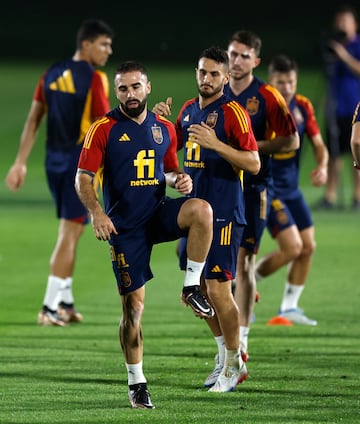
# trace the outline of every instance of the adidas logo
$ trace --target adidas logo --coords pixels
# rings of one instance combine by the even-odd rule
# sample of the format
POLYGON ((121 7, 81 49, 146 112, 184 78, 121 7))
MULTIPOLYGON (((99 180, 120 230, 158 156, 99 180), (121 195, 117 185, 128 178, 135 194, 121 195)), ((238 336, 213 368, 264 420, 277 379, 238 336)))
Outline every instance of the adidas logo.
POLYGON ((130 141, 130 137, 125 133, 117 140, 122 141, 130 141))
POLYGON ((216 265, 211 269, 211 272, 221 272, 222 270, 220 266, 216 265))
POLYGON ((71 71, 69 70, 65 70, 62 75, 49 85, 49 88, 54 91, 58 91, 73 94, 76 92, 73 80, 71 71))

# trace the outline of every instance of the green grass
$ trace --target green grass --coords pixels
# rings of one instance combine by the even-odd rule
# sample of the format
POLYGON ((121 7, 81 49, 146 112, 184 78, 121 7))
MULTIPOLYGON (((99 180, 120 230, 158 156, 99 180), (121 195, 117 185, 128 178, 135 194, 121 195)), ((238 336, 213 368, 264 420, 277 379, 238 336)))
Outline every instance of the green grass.
MULTIPOLYGON (((152 263, 155 278, 147 284, 146 304, 143 322, 145 344, 144 369, 156 409, 152 411, 131 410, 127 397, 127 377, 118 339, 118 325, 121 313, 120 301, 112 273, 107 244, 96 240, 89 226, 79 245, 74 281, 74 291, 78 307, 85 317, 84 323, 63 328, 44 328, 36 325, 36 316, 41 306, 47 278, 49 257, 56 238, 57 226, 54 209, 45 183, 43 165, 43 128, 29 163, 28 180, 22 190, 15 194, 8 192, 3 182, 8 168, 13 159, 35 81, 42 67, 0 66, 1 91, 7 108, 3 112, 1 128, 2 152, 0 160, 0 269, 1 287, 0 310, 0 423, 50 423, 250 423, 360 423, 360 354, 359 263, 360 215, 349 211, 329 213, 314 212, 317 246, 310 275, 300 303, 308 315, 320 321, 318 327, 271 327, 266 325, 267 320, 277 313, 282 294, 286 270, 282 269, 259 286, 261 301, 256 307, 256 321, 250 332, 250 347, 249 378, 233 394, 210 394, 201 385, 213 366, 215 343, 205 322, 194 317, 191 311, 181 305, 179 298, 183 277, 177 266, 174 242, 155 246, 152 263)), ((185 96, 179 87, 190 77, 185 68, 177 74, 174 69, 154 70, 153 90, 162 91, 159 99, 166 96, 175 79, 177 92, 185 96)), ((309 186, 308 175, 312 159, 306 150, 302 180, 306 197, 311 203, 320 196, 319 191, 309 186)), ((274 248, 272 240, 265 233, 259 257, 274 248)), ((347 176, 344 183, 344 195, 349 199, 351 187, 347 176)), ((309 75, 310 83, 317 78, 309 75)))

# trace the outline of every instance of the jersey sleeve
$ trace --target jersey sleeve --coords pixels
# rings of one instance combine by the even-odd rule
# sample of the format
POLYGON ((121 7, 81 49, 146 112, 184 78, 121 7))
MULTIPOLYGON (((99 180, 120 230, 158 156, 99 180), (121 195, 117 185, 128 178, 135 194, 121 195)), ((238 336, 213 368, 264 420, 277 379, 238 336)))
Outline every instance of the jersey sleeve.
POLYGON ((258 148, 255 137, 253 133, 250 116, 246 110, 237 101, 232 101, 224 104, 224 123, 225 129, 230 145, 235 148, 241 150, 254 151, 258 151, 258 148))
POLYGON ((301 95, 297 95, 296 99, 297 99, 298 104, 301 105, 305 112, 307 117, 305 130, 308 137, 311 138, 320 133, 320 129, 318 123, 316 119, 315 112, 314 108, 310 100, 306 97, 301 95))
POLYGON ((40 78, 35 88, 33 96, 33 100, 36 100, 46 105, 46 101, 44 91, 44 80, 45 72, 40 78))
POLYGON ((157 119, 162 122, 168 132, 170 142, 169 147, 164 157, 164 171, 168 172, 179 169, 179 164, 177 154, 177 138, 174 124, 168 120, 158 115, 157 114, 157 119))
POLYGON ((110 110, 109 93, 109 84, 108 79, 105 73, 101 71, 95 70, 91 86, 92 99, 91 110, 91 114, 94 119, 98 118, 102 116, 110 110))
POLYGON ((92 172, 95 174, 103 165, 106 148, 108 140, 108 137, 111 126, 111 121, 107 116, 94 122, 90 127, 86 135, 78 163, 78 168, 92 172))
POLYGON ((276 88, 268 84, 264 84, 259 90, 265 99, 266 103, 266 117, 268 124, 267 135, 266 139, 271 139, 270 134, 276 133, 277 136, 288 136, 296 132, 297 128, 294 119, 284 98, 276 88))

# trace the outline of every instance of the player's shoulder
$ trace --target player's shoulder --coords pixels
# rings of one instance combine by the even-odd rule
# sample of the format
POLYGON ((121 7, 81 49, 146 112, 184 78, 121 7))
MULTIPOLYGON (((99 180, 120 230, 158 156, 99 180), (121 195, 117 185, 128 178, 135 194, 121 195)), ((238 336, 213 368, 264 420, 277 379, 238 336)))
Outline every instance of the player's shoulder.
POLYGON ((172 132, 175 131, 175 127, 174 123, 169 120, 168 118, 148 110, 149 118, 149 122, 152 126, 153 127, 162 127, 165 131, 165 128, 168 132, 172 132))
POLYGON ((312 103, 310 99, 306 96, 300 93, 296 93, 295 96, 295 100, 298 105, 303 105, 307 107, 311 106, 312 108, 312 103))

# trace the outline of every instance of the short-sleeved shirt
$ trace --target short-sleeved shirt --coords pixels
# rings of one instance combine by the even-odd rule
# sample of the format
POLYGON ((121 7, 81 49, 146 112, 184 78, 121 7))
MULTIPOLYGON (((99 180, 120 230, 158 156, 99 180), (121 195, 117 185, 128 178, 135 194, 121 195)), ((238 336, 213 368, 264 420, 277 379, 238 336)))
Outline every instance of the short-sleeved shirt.
POLYGON ((178 139, 178 147, 183 147, 184 171, 192 176, 194 189, 191 195, 206 200, 212 206, 214 215, 214 237, 204 270, 205 278, 229 280, 235 277, 236 258, 242 232, 246 221, 245 216, 242 180, 243 170, 235 169, 230 163, 213 150, 204 148, 189 138, 188 129, 192 124, 206 123, 214 130, 218 139, 238 150, 257 151, 258 147, 251 126, 251 120, 244 108, 239 104, 223 95, 212 103, 201 109, 198 98, 192 99, 186 102, 181 109, 176 121, 176 127, 178 139))

